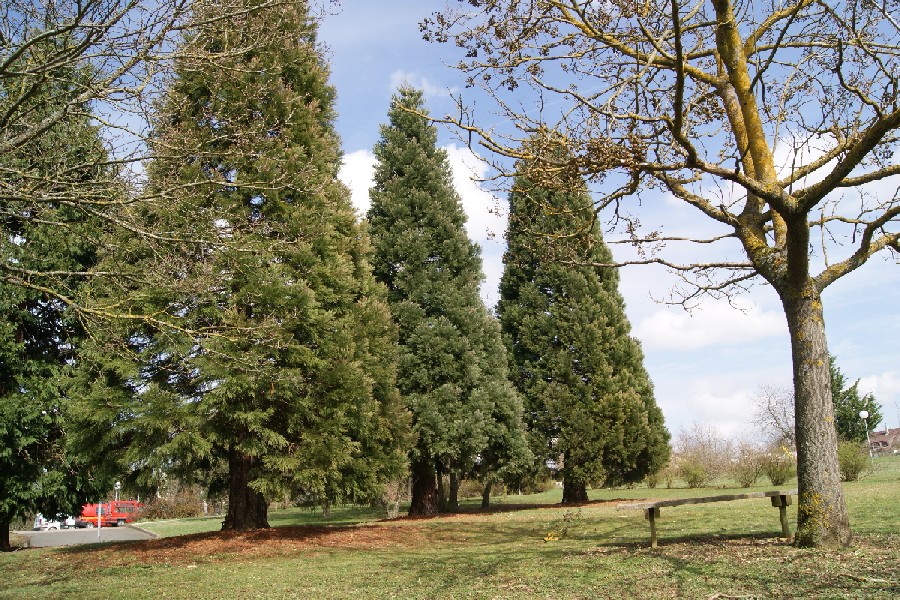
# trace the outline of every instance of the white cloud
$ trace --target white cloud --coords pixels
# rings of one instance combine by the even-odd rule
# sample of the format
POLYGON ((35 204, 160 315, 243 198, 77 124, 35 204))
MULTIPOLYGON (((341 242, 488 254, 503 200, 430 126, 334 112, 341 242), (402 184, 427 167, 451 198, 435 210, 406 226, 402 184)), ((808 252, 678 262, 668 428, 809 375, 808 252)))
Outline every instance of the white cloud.
POLYGON ((392 92, 398 89, 404 83, 422 91, 426 100, 438 98, 448 98, 459 89, 455 87, 448 88, 433 82, 426 77, 414 73, 401 70, 397 70, 392 73, 390 79, 390 89, 392 92))
MULTIPOLYGON (((485 281, 482 286, 482 295, 488 306, 497 302, 497 290, 502 272, 502 254, 505 249, 504 235, 507 222, 505 203, 480 187, 476 180, 486 173, 487 167, 471 150, 451 144, 444 147, 453 175, 453 185, 459 195, 467 217, 466 228, 469 238, 481 245, 484 262, 485 281)), ((358 150, 344 155, 339 175, 340 180, 350 188, 354 205, 360 215, 365 215, 370 205, 369 190, 373 184, 376 159, 369 150, 358 150)))
POLYGON ((350 188, 352 203, 360 215, 365 215, 370 205, 369 190, 373 183, 376 160, 373 154, 367 150, 359 150, 344 155, 338 175, 339 179, 350 188))
POLYGON ((694 423, 710 425, 722 437, 733 440, 752 437, 756 434, 749 426, 753 416, 753 394, 747 391, 743 382, 730 382, 714 377, 698 379, 679 393, 677 398, 658 397, 657 400, 666 417, 666 424, 672 434, 676 434, 679 430, 688 428, 694 423))
POLYGON ((858 391, 862 394, 872 393, 878 403, 882 406, 883 425, 887 424, 891 427, 900 426, 900 370, 891 370, 879 374, 860 378, 858 391))
POLYGON ((463 207, 468 219, 466 225, 469 237, 483 246, 493 244, 505 246, 503 239, 507 224, 506 202, 500 200, 480 186, 477 180, 483 177, 487 171, 487 166, 470 149, 452 144, 444 147, 453 173, 453 184, 461 198, 463 207))
POLYGON ((711 346, 743 345, 763 338, 784 336, 787 332, 783 313, 762 310, 755 306, 747 307, 743 311, 730 307, 726 302, 707 302, 688 313, 679 308, 657 310, 640 321, 634 332, 647 348, 663 348, 681 350, 696 350, 711 346))

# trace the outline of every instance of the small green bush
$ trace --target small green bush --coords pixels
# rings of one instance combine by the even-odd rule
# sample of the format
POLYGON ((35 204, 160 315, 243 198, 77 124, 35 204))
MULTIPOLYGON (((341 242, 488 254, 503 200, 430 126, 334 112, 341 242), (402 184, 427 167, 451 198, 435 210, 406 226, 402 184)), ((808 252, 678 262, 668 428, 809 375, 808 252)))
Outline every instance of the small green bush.
POLYGON ((841 441, 838 446, 838 457, 841 480, 847 482, 858 481, 860 477, 870 466, 869 456, 863 446, 855 442, 847 441, 841 441))
POLYGON ((781 450, 764 455, 761 459, 762 471, 774 486, 781 486, 796 475, 796 459, 792 453, 783 448, 781 450))
POLYGON ((678 466, 678 476, 686 482, 689 488, 696 488, 703 487, 710 479, 709 473, 705 466, 700 462, 692 459, 683 459, 678 466))

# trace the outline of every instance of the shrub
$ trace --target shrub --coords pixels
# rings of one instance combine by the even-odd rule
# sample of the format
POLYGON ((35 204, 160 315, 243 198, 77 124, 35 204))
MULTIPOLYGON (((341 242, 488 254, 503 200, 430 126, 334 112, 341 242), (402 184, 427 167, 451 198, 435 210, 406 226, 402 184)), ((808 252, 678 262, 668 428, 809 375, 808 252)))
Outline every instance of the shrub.
POLYGON ((708 470, 704 464, 700 461, 688 458, 680 461, 677 468, 678 476, 684 480, 689 488, 696 488, 703 487, 710 479, 710 475, 708 470))
POLYGON ((690 428, 681 430, 677 435, 674 443, 677 466, 676 470, 677 476, 685 481, 689 487, 702 487, 719 476, 727 472, 733 452, 733 446, 731 442, 723 437, 715 428, 694 423, 690 428))
POLYGON ((556 483, 546 470, 541 470, 540 472, 527 475, 523 477, 515 484, 509 486, 510 490, 514 490, 521 494, 534 494, 546 492, 554 489, 558 487, 556 483))
POLYGON ((760 451, 755 447, 749 444, 741 444, 738 449, 738 454, 731 466, 731 474, 737 483, 743 487, 747 488, 755 484, 762 474, 763 468, 763 457, 760 451))
POLYGON ((780 486, 796 475, 796 459, 794 455, 783 446, 780 450, 766 454, 762 458, 762 471, 774 486, 780 486))
POLYGON ((373 500, 372 505, 381 507, 385 510, 386 518, 391 519, 396 519, 399 515, 399 509, 401 502, 407 501, 411 498, 410 485, 410 478, 403 478, 389 481, 383 484, 381 496, 373 500))
MULTIPOLYGON (((458 493, 459 499, 468 498, 481 498, 485 487, 485 483, 476 479, 466 479, 460 482, 458 493)), ((491 489, 491 496, 496 496, 502 494, 504 490, 503 485, 499 483, 493 483, 491 489)))
POLYGON ((156 498, 146 504, 141 510, 140 517, 147 520, 185 518, 203 515, 203 505, 199 494, 194 490, 182 490, 173 495, 156 498))
POLYGON ((864 447, 855 442, 847 441, 841 441, 838 446, 838 457, 841 480, 847 482, 858 481, 860 477, 870 467, 869 457, 864 447))

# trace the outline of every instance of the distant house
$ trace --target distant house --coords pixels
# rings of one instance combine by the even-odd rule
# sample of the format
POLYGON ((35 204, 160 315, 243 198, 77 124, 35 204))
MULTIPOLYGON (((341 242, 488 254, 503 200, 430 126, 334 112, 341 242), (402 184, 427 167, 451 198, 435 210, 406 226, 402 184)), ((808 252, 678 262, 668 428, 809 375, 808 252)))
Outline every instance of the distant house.
POLYGON ((896 454, 900 453, 900 428, 890 429, 886 428, 882 431, 873 431, 869 432, 869 444, 872 451, 877 454, 896 454))

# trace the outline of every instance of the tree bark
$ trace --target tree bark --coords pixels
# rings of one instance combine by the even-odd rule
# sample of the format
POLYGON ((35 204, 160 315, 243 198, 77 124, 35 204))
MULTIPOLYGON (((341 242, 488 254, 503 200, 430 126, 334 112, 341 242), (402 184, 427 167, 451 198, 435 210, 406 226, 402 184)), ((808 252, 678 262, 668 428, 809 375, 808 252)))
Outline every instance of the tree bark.
POLYGON ((6 552, 7 551, 11 551, 12 549, 10 541, 10 526, 11 522, 8 520, 4 520, 0 525, 0 551, 6 552))
POLYGON ((437 486, 437 504, 439 512, 447 512, 447 492, 444 480, 444 472, 442 463, 437 460, 435 465, 437 486))
POLYGON ((449 484, 447 506, 447 511, 450 512, 455 513, 459 512, 459 501, 458 496, 460 484, 460 479, 458 473, 452 469, 449 474, 449 484))
POLYGON ((439 514, 438 503, 437 485, 434 462, 428 458, 414 460, 411 467, 412 483, 412 491, 411 504, 408 514, 412 516, 429 516, 439 514))
POLYGON ((562 504, 579 503, 583 503, 588 502, 588 498, 585 483, 578 481, 572 481, 570 477, 564 475, 563 492, 562 504))
POLYGON ((782 299, 791 337, 795 399, 795 426, 798 461, 798 518, 796 544, 804 547, 845 546, 851 542, 852 535, 841 484, 837 452, 838 439, 834 422, 834 411, 830 382, 829 358, 820 293, 810 281, 800 293, 783 295, 782 299))
POLYGON ((268 505, 263 495, 250 487, 252 470, 257 460, 231 447, 229 453, 229 496, 228 511, 222 529, 229 530, 245 531, 268 528, 267 513, 268 505))
POLYGON ((489 481, 487 481, 483 489, 482 495, 482 499, 481 508, 486 509, 490 507, 490 502, 492 487, 492 483, 489 481))

